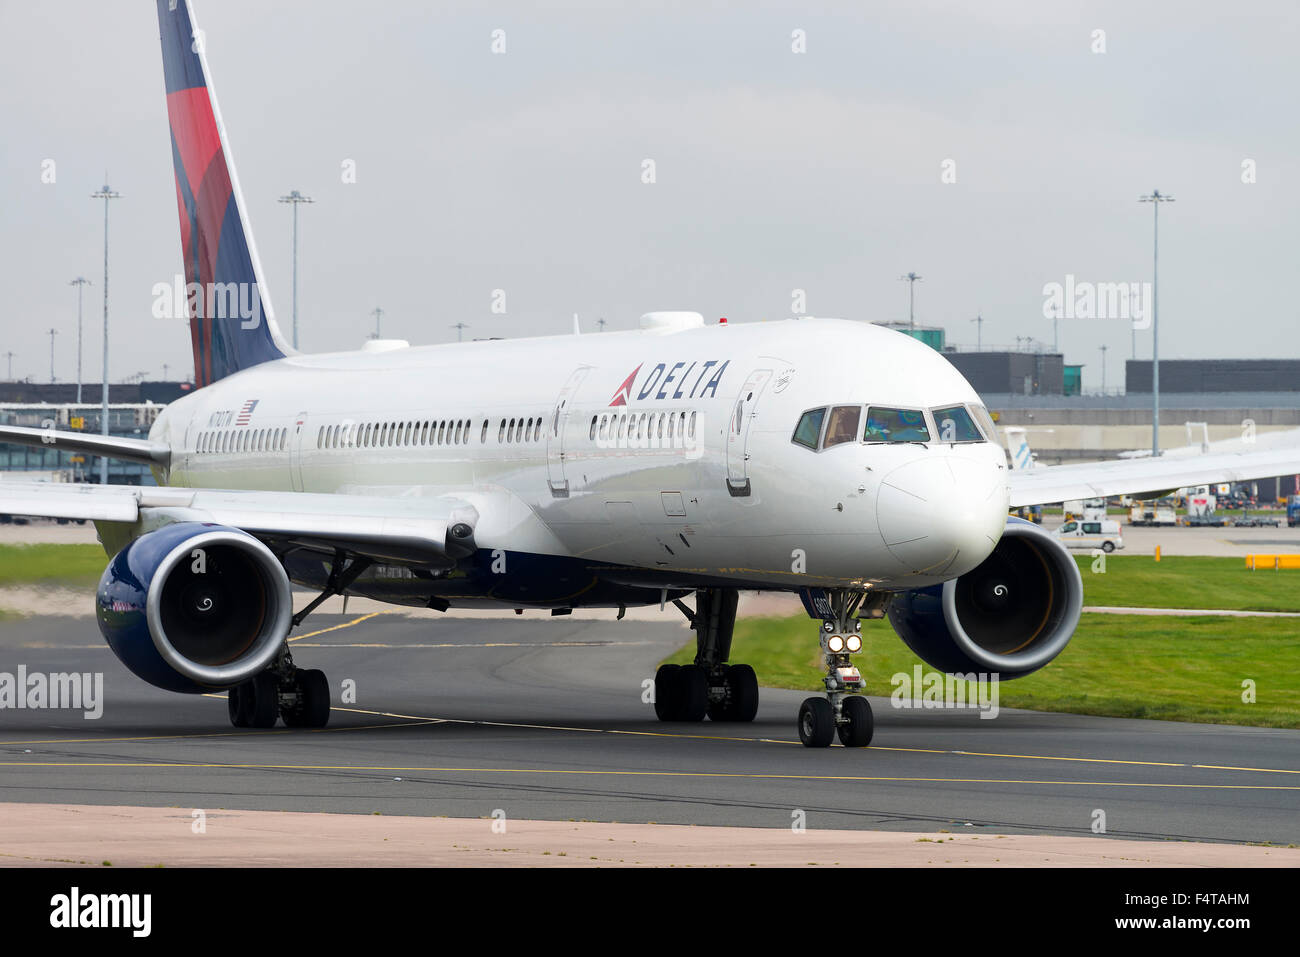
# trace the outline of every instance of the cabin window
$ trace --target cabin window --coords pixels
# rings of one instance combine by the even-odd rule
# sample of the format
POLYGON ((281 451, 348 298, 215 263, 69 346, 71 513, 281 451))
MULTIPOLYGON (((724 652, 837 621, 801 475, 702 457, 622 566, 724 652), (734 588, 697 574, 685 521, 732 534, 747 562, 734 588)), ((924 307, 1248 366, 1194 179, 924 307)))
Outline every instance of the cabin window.
POLYGON ((480 438, 481 443, 486 443, 489 426, 489 420, 485 419, 482 425, 481 437, 480 438))
POLYGON ((887 442, 891 443, 904 442, 926 442, 930 440, 930 436, 923 412, 916 410, 887 408, 872 406, 868 411, 864 434, 864 441, 871 443, 887 442))
POLYGON ((693 440, 696 436, 697 416, 697 412, 691 411, 688 423, 688 437, 693 440))

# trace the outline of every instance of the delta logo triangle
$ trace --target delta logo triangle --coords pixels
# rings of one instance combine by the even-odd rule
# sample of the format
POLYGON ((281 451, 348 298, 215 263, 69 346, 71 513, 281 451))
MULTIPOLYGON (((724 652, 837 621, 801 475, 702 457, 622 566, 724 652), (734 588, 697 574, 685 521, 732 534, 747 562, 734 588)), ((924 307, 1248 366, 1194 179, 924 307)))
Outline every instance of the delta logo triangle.
POLYGON ((626 406, 630 397, 631 389, 638 374, 643 364, 637 367, 627 378, 615 393, 609 407, 626 406))

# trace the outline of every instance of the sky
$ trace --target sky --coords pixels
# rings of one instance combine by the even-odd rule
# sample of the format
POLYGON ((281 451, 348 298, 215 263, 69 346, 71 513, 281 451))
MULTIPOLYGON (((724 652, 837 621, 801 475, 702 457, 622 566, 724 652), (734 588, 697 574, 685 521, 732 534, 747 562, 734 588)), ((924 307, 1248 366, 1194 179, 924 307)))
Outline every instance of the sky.
MULTIPOLYGON (((1159 325, 1161 358, 1299 357, 1300 133, 1300 7, 1293 3, 1005 2, 541 4, 196 0, 194 7, 278 324, 291 326, 291 211, 277 198, 297 188, 315 200, 299 209, 300 347, 309 353, 353 349, 375 330, 374 308, 383 308, 382 334, 417 343, 567 333, 577 312, 584 331, 634 328, 642 312, 680 308, 735 322, 778 320, 796 313, 876 321, 908 319, 908 271, 916 272, 915 321, 947 328, 949 342, 974 347, 979 323, 984 347, 1054 342, 1045 285, 1152 281, 1153 207, 1137 200, 1157 188, 1177 200, 1160 208, 1159 325)), ((110 205, 110 379, 192 376, 189 338, 181 320, 153 318, 153 288, 182 270, 155 4, 122 0, 49 4, 0 0, 0 278, 8 300, 0 320, 0 374, 48 382, 52 327, 57 380, 76 381, 77 276, 84 276, 84 379, 98 382, 103 314, 103 203, 89 196, 107 181, 122 197, 110 205)), ((1104 344, 1109 388, 1119 384, 1133 333, 1124 318, 1061 318, 1057 334, 1067 362, 1084 364, 1085 390, 1099 388, 1104 344)), ((1152 332, 1137 332, 1137 357, 1151 357, 1152 332)))

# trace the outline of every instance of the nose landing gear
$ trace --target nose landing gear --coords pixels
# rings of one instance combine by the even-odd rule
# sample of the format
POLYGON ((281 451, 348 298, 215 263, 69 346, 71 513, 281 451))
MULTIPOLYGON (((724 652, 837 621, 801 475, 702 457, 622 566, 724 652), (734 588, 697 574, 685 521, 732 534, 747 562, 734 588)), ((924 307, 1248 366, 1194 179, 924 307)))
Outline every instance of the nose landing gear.
POLYGON ((802 703, 798 717, 798 729, 801 741, 807 747, 828 747, 836 735, 845 747, 866 747, 872 739, 874 727, 873 717, 869 702, 859 694, 865 685, 860 673, 850 657, 862 649, 859 612, 866 612, 868 617, 881 617, 890 595, 837 590, 828 592, 829 613, 823 620, 820 632, 820 642, 827 669, 824 679, 826 698, 810 697, 802 703))

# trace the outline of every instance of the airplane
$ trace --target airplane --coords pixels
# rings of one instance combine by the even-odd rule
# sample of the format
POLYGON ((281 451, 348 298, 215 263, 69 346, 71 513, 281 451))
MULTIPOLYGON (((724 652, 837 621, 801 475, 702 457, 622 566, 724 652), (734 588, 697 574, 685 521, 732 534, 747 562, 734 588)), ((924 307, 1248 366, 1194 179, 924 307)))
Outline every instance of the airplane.
POLYGON ((358 351, 307 355, 291 350, 275 322, 190 1, 157 0, 197 390, 166 406, 144 440, 0 425, 0 440, 147 463, 158 487, 0 485, 0 513, 93 520, 109 560, 95 597, 97 626, 125 667, 157 687, 183 693, 228 692, 229 719, 235 727, 322 727, 330 716, 330 685, 321 670, 298 667, 286 639, 327 597, 343 594, 426 608, 489 607, 567 614, 576 608, 674 607, 689 619, 697 641, 693 664, 660 666, 654 678, 656 716, 667 722, 753 721, 760 693, 754 668, 730 659, 739 590, 797 591, 813 621, 826 670, 823 693, 803 701, 796 726, 805 746, 868 746, 875 725, 853 657, 862 647, 860 620, 885 617, 917 656, 943 671, 1021 677, 1047 665, 1069 642, 1082 610, 1082 576, 1060 542, 1008 509, 1066 500, 1300 472, 1300 449, 1010 470, 990 416, 973 388, 939 352, 904 334, 867 323, 822 319, 707 324, 697 312, 649 312, 634 331, 418 346, 371 340, 358 351), (319 593, 295 612, 291 583, 319 593))

